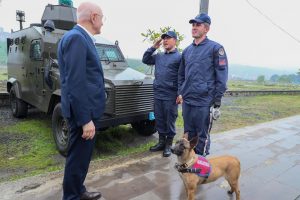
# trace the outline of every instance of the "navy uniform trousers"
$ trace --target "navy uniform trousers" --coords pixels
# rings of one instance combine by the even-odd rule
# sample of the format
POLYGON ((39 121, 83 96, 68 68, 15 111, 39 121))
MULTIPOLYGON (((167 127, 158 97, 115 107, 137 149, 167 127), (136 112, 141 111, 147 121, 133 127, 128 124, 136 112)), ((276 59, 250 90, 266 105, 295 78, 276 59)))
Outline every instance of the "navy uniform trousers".
POLYGON ((210 144, 210 136, 208 131, 210 120, 210 107, 204 106, 194 106, 187 104, 183 102, 182 109, 183 113, 184 125, 184 133, 188 133, 189 139, 190 140, 194 137, 198 135, 199 137, 198 143, 194 150, 196 154, 200 155, 204 155, 204 151, 207 156, 209 154, 210 144))
POLYGON ((166 100, 154 99, 154 107, 155 119, 156 129, 161 136, 165 136, 173 138, 174 137, 176 133, 175 122, 178 115, 178 106, 176 103, 175 99, 173 100, 166 100))
POLYGON ((63 200, 80 200, 80 195, 86 191, 84 184, 83 184, 88 171, 89 165, 92 155, 94 145, 96 136, 91 140, 86 140, 82 138, 82 132, 83 134, 82 127, 77 127, 72 111, 71 114, 71 118, 68 118, 68 122, 70 138, 69 145, 68 154, 66 160, 64 175, 63 186, 63 190, 64 194, 63 200), (80 191, 80 194, 77 192, 80 191))

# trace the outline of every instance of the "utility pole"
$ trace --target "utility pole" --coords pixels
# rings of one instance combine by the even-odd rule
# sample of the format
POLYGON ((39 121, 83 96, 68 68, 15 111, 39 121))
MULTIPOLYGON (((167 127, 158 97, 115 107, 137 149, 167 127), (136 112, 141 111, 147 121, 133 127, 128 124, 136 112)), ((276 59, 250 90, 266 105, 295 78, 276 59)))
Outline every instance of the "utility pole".
POLYGON ((200 7, 199 14, 203 13, 208 14, 209 0, 200 0, 200 7))

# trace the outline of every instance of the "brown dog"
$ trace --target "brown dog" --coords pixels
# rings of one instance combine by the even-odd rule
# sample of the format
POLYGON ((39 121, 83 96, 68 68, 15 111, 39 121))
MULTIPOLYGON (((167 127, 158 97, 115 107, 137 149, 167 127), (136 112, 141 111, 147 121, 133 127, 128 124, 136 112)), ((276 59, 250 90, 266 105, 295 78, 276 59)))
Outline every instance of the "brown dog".
POLYGON ((239 160, 235 157, 231 156, 221 156, 207 159, 211 166, 211 170, 209 175, 207 178, 199 176, 195 173, 195 169, 190 169, 197 161, 198 157, 195 153, 193 149, 197 144, 198 140, 198 137, 193 138, 191 141, 188 141, 188 135, 184 134, 183 138, 182 138, 173 146, 171 150, 173 154, 177 155, 178 161, 180 162, 176 166, 184 183, 187 195, 187 200, 194 200, 197 187, 197 185, 208 183, 216 180, 221 177, 225 177, 229 184, 231 188, 231 190, 227 192, 231 195, 234 191, 236 195, 236 200, 240 200, 239 178, 240 174, 240 164, 239 160))

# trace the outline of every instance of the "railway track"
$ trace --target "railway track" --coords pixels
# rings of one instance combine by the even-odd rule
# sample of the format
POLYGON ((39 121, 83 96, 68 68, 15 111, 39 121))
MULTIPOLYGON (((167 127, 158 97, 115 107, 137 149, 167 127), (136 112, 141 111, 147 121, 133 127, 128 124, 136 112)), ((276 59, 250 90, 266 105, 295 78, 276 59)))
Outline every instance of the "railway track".
MULTIPOLYGON (((237 91, 228 90, 230 91, 226 91, 224 96, 231 97, 250 96, 269 95, 300 95, 300 90, 268 90, 260 91, 262 90, 255 91, 251 90, 237 91)), ((2 91, 2 93, 0 90, 0 106, 5 106, 9 105, 9 94, 6 92, 2 91)))

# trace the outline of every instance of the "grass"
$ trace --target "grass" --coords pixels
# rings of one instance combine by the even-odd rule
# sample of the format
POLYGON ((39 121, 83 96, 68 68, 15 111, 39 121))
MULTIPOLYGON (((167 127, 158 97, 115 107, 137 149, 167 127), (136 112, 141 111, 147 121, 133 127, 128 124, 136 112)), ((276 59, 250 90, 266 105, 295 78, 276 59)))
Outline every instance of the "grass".
MULTIPOLYGON (((223 106, 221 108, 221 117, 216 121, 214 121, 213 127, 211 133, 215 133, 243 127, 286 117, 298 114, 300 114, 300 100, 299 96, 279 95, 268 95, 266 96, 257 96, 247 97, 231 98, 230 102, 225 101, 223 106)), ((183 121, 181 111, 180 112, 176 124, 179 127, 183 127, 183 121)))
POLYGON ((27 175, 32 175, 42 173, 46 171, 51 171, 55 170, 59 168, 59 162, 54 158, 57 153, 55 146, 53 142, 52 134, 50 125, 49 120, 27 120, 19 123, 13 126, 8 126, 1 129, 0 134, 1 141, 0 144, 0 155, 2 159, 0 161, 0 170, 8 175, 7 176, 1 177, 0 180, 7 179, 12 180, 17 177, 21 177, 26 174, 27 175), (14 176, 10 176, 11 172, 14 172, 14 176))
POLYGON ((128 155, 132 153, 137 153, 142 152, 148 150, 150 146, 154 143, 150 138, 139 136, 137 132, 133 129, 132 129, 130 125, 121 125, 123 126, 114 127, 107 130, 98 134, 95 146, 94 159, 101 159, 113 156, 124 156, 128 155), (139 143, 141 145, 135 145, 139 143))
POLYGON ((242 127, 273 120, 291 116, 293 115, 300 114, 300 101, 299 96, 279 95, 270 95, 266 96, 247 97, 234 99, 232 104, 225 106, 221 108, 222 115, 219 121, 216 122, 213 128, 212 132, 219 132, 242 127))
POLYGON ((231 80, 229 81, 228 82, 228 90, 300 90, 300 85, 290 84, 281 84, 271 83, 259 84, 255 81, 235 81, 231 80))
MULTIPOLYGON (((0 171, 2 174, 0 177, 0 182, 11 180, 15 180, 20 178, 63 169, 64 165, 64 158, 59 155, 56 149, 52 135, 51 124, 50 119, 40 120, 29 120, 25 119, 17 124, 5 127, 0 130, 0 171)), ((103 159, 109 159, 115 156, 126 156, 133 153, 138 153, 147 151, 154 142, 151 139, 145 140, 145 138, 140 136, 129 126, 121 126, 112 128, 98 134, 94 151, 93 160, 103 159), (138 141, 136 140, 142 140, 145 142, 139 142, 140 145, 135 145, 138 141)))
MULTIPOLYGON (((64 165, 64 158, 58 155, 52 136, 51 125, 50 118, 42 117, 37 119, 24 119, 13 125, 9 125, 0 129, 0 182, 11 180, 15 180, 24 177, 43 173, 63 169, 64 165)), ((284 95, 271 95, 267 96, 235 97, 225 97, 221 109, 221 118, 214 122, 212 133, 215 133, 251 125, 276 119, 295 115, 300 113, 300 99, 298 96, 284 95)), ((110 159, 116 156, 120 157, 147 151, 156 142, 153 137, 144 137, 140 136, 128 125, 111 128, 98 134, 93 156, 94 160, 103 160, 110 159)), ((183 127, 182 115, 180 110, 176 124, 178 128, 183 127)))

